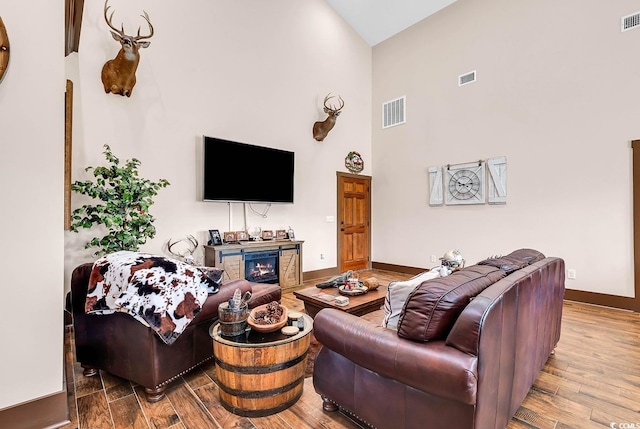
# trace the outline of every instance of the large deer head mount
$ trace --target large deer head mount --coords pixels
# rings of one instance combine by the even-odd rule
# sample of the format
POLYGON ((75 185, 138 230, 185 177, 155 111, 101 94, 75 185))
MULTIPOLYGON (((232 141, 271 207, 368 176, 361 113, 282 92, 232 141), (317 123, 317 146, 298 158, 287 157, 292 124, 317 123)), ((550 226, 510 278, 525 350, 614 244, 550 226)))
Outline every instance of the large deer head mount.
POLYGON ((111 30, 112 37, 121 44, 121 48, 116 57, 106 62, 103 67, 101 76, 105 92, 130 97, 133 89, 136 83, 136 71, 140 58, 139 49, 148 47, 150 43, 147 39, 151 38, 154 34, 154 30, 148 15, 144 10, 142 17, 147 22, 150 31, 148 35, 140 36, 140 26, 138 29, 137 36, 129 36, 125 34, 123 23, 120 30, 113 26, 112 19, 115 11, 111 12, 110 16, 107 16, 111 6, 108 6, 108 0, 105 0, 104 11, 104 17, 107 24, 111 30))
POLYGON ((315 140, 319 141, 323 141, 326 137, 329 132, 334 126, 337 118, 340 114, 341 110, 344 106, 344 102, 342 98, 338 95, 339 104, 339 108, 332 105, 328 105, 327 103, 330 99, 335 97, 329 93, 324 99, 323 105, 324 107, 324 112, 328 114, 327 118, 323 121, 315 122, 313 128, 313 136, 315 140))

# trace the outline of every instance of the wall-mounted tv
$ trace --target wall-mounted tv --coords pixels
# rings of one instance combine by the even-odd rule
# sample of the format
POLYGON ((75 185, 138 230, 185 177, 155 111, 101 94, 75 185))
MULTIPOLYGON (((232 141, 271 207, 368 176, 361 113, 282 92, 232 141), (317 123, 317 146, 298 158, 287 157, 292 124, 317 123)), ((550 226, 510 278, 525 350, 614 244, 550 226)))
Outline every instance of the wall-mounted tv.
POLYGON ((204 174, 203 199, 207 201, 277 203, 293 203, 294 193, 294 152, 260 146, 204 136, 204 174))

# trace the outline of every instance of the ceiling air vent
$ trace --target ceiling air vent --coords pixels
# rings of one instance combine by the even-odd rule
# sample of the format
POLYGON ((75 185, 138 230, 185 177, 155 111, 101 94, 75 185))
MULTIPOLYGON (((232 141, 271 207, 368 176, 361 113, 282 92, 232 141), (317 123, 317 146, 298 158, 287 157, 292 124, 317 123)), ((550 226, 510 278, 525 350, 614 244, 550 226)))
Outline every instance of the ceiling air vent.
POLYGON ((640 26, 640 12, 637 12, 637 13, 623 17, 621 19, 621 31, 623 32, 637 27, 640 26))
POLYGON ((461 86, 474 82, 475 82, 476 78, 476 72, 474 69, 474 71, 461 75, 458 78, 458 85, 461 86))
POLYGON ((406 100, 406 96, 402 96, 402 97, 383 103, 382 108, 382 119, 383 129, 391 127, 402 124, 406 123, 405 106, 406 100))

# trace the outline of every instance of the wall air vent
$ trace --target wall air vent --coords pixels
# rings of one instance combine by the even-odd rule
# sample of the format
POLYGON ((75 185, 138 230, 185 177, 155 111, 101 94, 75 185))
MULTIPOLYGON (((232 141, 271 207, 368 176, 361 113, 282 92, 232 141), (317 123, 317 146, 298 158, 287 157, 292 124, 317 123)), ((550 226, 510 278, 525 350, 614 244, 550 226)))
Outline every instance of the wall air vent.
POLYGON ((474 71, 460 75, 458 78, 458 85, 461 86, 471 83, 476 81, 476 72, 474 69, 474 71))
POLYGON ((621 19, 621 31, 623 32, 640 26, 640 12, 637 12, 637 13, 623 17, 621 19))
POLYGON ((406 96, 402 96, 402 97, 383 103, 382 108, 382 127, 383 129, 391 127, 402 124, 406 123, 406 112, 405 108, 406 102, 406 96))

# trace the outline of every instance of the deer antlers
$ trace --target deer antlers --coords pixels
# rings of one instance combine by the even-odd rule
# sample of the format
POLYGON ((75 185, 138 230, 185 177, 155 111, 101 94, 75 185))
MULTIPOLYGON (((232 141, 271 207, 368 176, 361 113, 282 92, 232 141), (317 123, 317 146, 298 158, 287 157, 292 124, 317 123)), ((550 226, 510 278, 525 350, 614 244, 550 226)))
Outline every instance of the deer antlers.
POLYGON ((340 102, 340 106, 337 108, 330 105, 328 107, 327 103, 330 99, 336 97, 331 95, 331 93, 329 93, 324 99, 323 104, 325 113, 332 114, 336 116, 340 115, 340 111, 344 106, 344 100, 338 94, 338 98, 340 102))
POLYGON ((198 247, 198 242, 196 238, 189 234, 187 237, 176 241, 172 243, 170 238, 167 243, 167 248, 168 252, 177 257, 181 259, 185 262, 192 265, 195 261, 193 254, 198 247), (187 244, 187 249, 179 253, 174 252, 172 249, 173 246, 182 242, 187 244))
POLYGON ((330 99, 335 97, 329 93, 324 99, 323 104, 324 108, 324 112, 328 114, 327 118, 321 122, 315 122, 313 128, 313 137, 318 141, 323 141, 326 137, 329 132, 334 126, 337 118, 340 114, 342 109, 344 106, 344 100, 338 95, 339 104, 339 108, 332 105, 328 105, 327 103, 330 99))
POLYGON ((150 21, 150 19, 146 11, 143 10, 143 15, 139 15, 147 22, 150 29, 150 34, 146 36, 141 36, 140 33, 141 28, 139 26, 136 37, 127 36, 124 32, 124 28, 122 23, 120 31, 112 25, 112 20, 115 10, 111 12, 110 16, 107 17, 108 10, 112 7, 108 5, 108 0, 106 0, 104 7, 104 17, 107 24, 110 28, 112 30, 122 37, 129 37, 132 41, 137 41, 151 38, 154 34, 154 29, 150 21))

